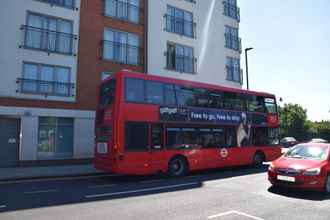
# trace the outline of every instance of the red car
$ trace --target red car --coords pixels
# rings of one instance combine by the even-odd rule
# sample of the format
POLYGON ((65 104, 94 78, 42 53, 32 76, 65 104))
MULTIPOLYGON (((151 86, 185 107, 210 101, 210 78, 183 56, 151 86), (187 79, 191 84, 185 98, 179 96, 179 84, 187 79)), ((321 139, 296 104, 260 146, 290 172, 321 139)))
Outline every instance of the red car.
POLYGON ((330 144, 312 143, 307 143, 303 144, 299 144, 291 148, 282 156, 278 159, 272 162, 269 167, 268 172, 268 178, 273 186, 278 186, 315 190, 320 191, 324 191, 329 194, 330 192, 330 153, 329 155, 330 144))

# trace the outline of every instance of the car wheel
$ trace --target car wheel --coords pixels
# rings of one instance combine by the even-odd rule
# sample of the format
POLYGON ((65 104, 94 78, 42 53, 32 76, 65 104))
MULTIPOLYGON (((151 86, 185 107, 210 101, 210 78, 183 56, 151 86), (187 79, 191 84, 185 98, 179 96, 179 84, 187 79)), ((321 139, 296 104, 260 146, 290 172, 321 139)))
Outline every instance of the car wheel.
POLYGON ((175 177, 179 176, 183 176, 187 174, 189 170, 188 165, 188 164, 185 158, 181 156, 177 156, 173 158, 169 161, 168 168, 168 172, 169 176, 175 177))
POLYGON ((326 194, 330 194, 330 174, 328 174, 327 178, 326 178, 324 190, 326 194))
POLYGON ((263 153, 262 152, 258 152, 254 154, 253 161, 253 166, 256 167, 260 167, 262 166, 265 159, 265 157, 263 153))

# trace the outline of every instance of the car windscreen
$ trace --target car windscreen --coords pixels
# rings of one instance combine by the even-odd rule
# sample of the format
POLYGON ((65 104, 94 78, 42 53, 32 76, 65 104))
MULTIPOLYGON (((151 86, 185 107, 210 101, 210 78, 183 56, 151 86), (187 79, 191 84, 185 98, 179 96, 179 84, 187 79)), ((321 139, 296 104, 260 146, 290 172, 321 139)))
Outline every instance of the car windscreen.
POLYGON ((288 150, 286 154, 284 155, 285 157, 302 159, 306 159, 323 160, 327 158, 328 152, 328 148, 324 147, 313 146, 307 145, 302 145, 294 147, 292 149, 288 150))

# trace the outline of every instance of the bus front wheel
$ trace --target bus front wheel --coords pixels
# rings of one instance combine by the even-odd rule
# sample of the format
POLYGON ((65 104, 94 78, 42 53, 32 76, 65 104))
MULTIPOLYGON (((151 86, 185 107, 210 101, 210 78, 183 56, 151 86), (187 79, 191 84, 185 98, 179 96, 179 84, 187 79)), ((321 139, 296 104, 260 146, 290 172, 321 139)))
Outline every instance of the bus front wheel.
POLYGON ((189 171, 189 168, 187 160, 182 156, 175 156, 169 161, 168 166, 168 172, 169 176, 175 177, 182 176, 186 175, 189 171))

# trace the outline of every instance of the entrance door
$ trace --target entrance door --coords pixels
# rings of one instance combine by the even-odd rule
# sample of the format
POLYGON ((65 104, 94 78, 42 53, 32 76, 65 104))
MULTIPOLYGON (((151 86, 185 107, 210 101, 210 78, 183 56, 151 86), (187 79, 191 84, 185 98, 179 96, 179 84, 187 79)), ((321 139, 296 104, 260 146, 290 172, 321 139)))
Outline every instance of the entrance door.
POLYGON ((11 167, 16 166, 19 158, 19 128, 20 124, 18 119, 4 118, 0 118, 0 167, 11 167))

